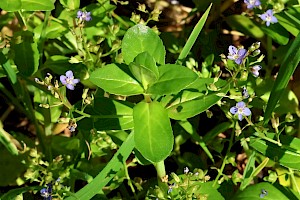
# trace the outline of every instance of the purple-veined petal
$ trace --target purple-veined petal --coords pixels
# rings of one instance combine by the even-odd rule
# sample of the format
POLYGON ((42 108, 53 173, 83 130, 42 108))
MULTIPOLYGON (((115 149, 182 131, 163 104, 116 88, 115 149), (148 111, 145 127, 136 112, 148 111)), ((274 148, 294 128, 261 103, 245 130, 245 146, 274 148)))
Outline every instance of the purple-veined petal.
POLYGON ((237 54, 237 48, 234 46, 230 45, 228 49, 230 54, 233 55, 237 54))
POLYGON ((66 72, 66 77, 70 79, 74 78, 73 74, 74 73, 70 70, 66 72))
POLYGON ((238 55, 241 57, 245 57, 245 56, 247 52, 247 50, 243 49, 239 49, 238 51, 238 55))
POLYGON ((63 75, 61 75, 60 78, 61 83, 64 85, 68 84, 67 83, 66 81, 67 77, 63 75))
POLYGON ((264 21, 266 21, 267 17, 267 14, 263 14, 259 16, 261 17, 260 18, 264 21))
POLYGON ((230 109, 230 113, 234 115, 237 113, 238 109, 238 108, 234 106, 235 107, 231 107, 230 109))
POLYGON ((82 17, 82 13, 83 14, 81 10, 80 9, 77 13, 77 18, 78 18, 82 17))
POLYGON ((242 65, 243 58, 237 58, 235 61, 235 63, 240 65, 241 63, 242 65))

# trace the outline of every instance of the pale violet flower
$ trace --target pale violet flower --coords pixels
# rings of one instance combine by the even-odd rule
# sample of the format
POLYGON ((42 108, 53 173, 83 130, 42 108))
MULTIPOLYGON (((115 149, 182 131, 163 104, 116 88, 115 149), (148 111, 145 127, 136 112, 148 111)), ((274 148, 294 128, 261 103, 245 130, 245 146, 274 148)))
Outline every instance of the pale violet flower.
POLYGON ((278 21, 276 17, 274 16, 273 15, 273 10, 269 9, 270 10, 267 10, 264 14, 260 15, 260 18, 264 21, 266 21, 266 26, 269 26, 271 22, 272 23, 277 23, 278 21))
POLYGON ((261 2, 258 0, 244 0, 244 2, 247 6, 247 9, 254 9, 252 8, 257 7, 261 5, 261 2))
POLYGON ((67 87, 68 89, 73 90, 74 90, 75 85, 81 81, 79 79, 75 79, 72 71, 70 70, 66 72, 66 75, 61 75, 60 78, 61 83, 67 87))
POLYGON ((259 69, 260 71, 262 67, 260 65, 256 65, 252 67, 251 70, 252 74, 256 77, 260 76, 259 75, 259 69))
POLYGON ((235 47, 231 45, 230 45, 228 49, 229 50, 229 54, 228 54, 227 58, 231 60, 234 60, 236 64, 241 64, 247 53, 247 50, 246 50, 242 48, 243 49, 238 49, 235 47))
POLYGON ((91 13, 86 11, 81 11, 80 9, 77 13, 77 18, 81 21, 89 21, 93 18, 91 18, 91 13))
POLYGON ((238 115, 238 118, 241 122, 244 116, 248 116, 251 115, 251 111, 250 110, 242 100, 240 103, 239 101, 236 105, 236 106, 230 108, 230 113, 234 115, 238 114, 236 115, 238 115))

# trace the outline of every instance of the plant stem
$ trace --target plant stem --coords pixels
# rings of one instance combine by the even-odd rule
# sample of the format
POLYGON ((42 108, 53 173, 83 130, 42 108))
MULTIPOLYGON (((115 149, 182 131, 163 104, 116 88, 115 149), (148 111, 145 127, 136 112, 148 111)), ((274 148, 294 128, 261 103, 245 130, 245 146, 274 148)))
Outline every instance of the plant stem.
POLYGON ((138 200, 137 196, 136 195, 134 187, 131 180, 128 172, 128 168, 126 164, 126 162, 124 162, 123 166, 124 164, 125 175, 127 179, 128 183, 129 187, 130 185, 131 190, 133 193, 135 199, 138 200))
POLYGON ((154 163, 155 169, 156 167, 158 181, 158 185, 160 188, 164 195, 165 196, 167 195, 168 187, 167 183, 163 181, 164 177, 166 177, 166 172, 165 168, 164 161, 159 161, 161 162, 154 163))
POLYGON ((225 157, 224 157, 222 165, 219 171, 218 170, 218 174, 213 184, 213 186, 214 188, 217 183, 219 179, 223 174, 224 169, 226 164, 226 161, 228 157, 228 155, 231 149, 233 144, 233 140, 235 135, 235 129, 236 123, 237 123, 239 122, 235 121, 235 124, 232 130, 231 136, 230 137, 229 144, 225 157))
POLYGON ((294 185, 295 185, 297 191, 300 196, 300 190, 296 180, 294 174, 293 170, 289 168, 290 175, 294 185))
POLYGON ((267 36, 267 64, 269 69, 271 69, 271 65, 273 57, 272 46, 272 38, 269 36, 267 36))

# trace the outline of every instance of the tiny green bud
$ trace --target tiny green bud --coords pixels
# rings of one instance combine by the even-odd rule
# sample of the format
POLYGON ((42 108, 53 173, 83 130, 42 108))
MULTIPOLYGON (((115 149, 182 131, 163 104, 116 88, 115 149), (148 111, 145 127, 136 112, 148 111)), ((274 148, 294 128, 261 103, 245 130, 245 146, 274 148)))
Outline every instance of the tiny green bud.
POLYGON ((173 172, 172 171, 171 176, 178 184, 180 182, 180 178, 173 172))
POLYGON ((254 56, 254 57, 259 55, 259 54, 262 52, 258 49, 254 51, 252 55, 254 56))
POLYGON ((288 122, 293 122, 294 120, 293 115, 291 113, 287 113, 285 117, 285 121, 288 122))
POLYGON ((137 10, 142 11, 140 12, 148 13, 148 10, 147 12, 145 4, 139 4, 137 10))

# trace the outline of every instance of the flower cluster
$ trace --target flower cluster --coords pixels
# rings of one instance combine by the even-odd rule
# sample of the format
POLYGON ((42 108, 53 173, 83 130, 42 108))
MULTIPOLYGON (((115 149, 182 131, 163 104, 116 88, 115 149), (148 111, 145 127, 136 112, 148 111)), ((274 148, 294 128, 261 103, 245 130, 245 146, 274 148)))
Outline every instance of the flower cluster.
MULTIPOLYGON (((259 16, 262 20, 266 22, 266 26, 270 26, 271 23, 277 23, 278 21, 276 17, 275 17, 272 9, 268 9, 264 14, 259 15, 259 16)), ((260 0, 244 0, 244 2, 247 6, 247 9, 252 9, 256 7, 259 7, 261 4, 260 0)))
POLYGON ((261 4, 262 3, 258 0, 244 0, 244 2, 247 6, 247 9, 253 9, 255 7, 259 7, 261 4))

